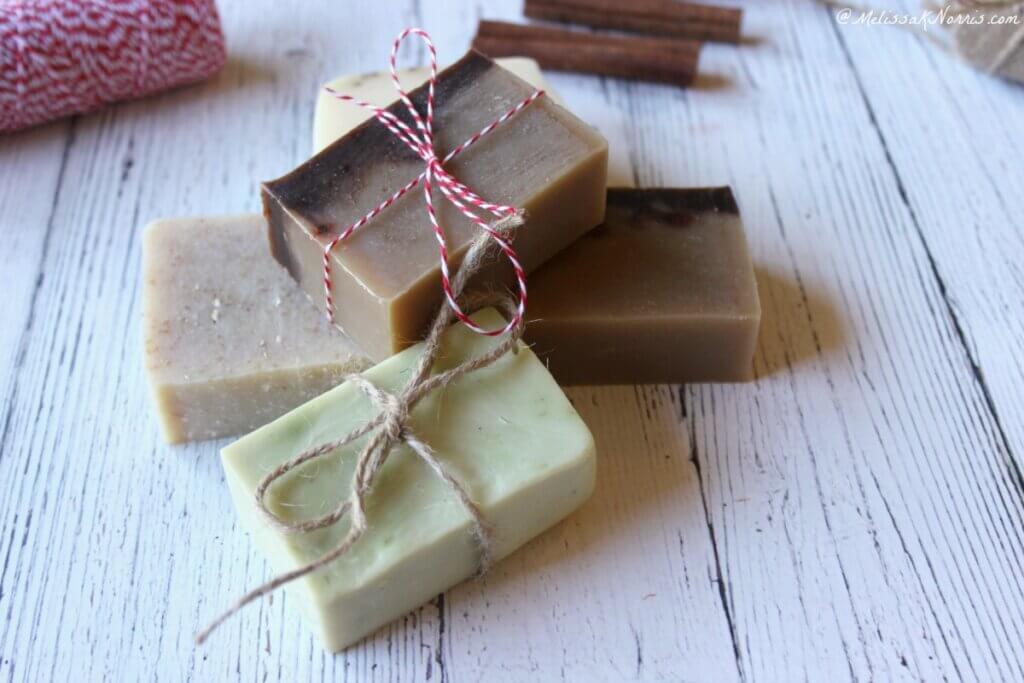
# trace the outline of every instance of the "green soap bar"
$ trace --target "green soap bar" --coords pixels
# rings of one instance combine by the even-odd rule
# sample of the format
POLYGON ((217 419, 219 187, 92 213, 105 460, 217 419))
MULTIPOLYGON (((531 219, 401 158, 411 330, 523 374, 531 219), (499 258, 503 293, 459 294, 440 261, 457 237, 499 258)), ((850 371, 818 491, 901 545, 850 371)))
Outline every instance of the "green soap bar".
MULTIPOLYGON (((424 398, 413 412, 408 426, 431 446, 448 469, 464 484, 494 531, 492 550, 498 560, 578 508, 593 491, 596 461, 592 435, 541 362, 524 344, 518 350, 424 398)), ((405 445, 396 447, 379 473, 367 502, 368 531, 348 553, 327 567, 289 585, 328 651, 341 650, 470 576, 476 571, 478 557, 471 531, 471 518, 451 490, 405 445)), ((260 478, 307 448, 338 438, 369 419, 375 410, 360 390, 346 382, 227 447, 221 452, 226 477, 242 521, 277 573, 287 571, 316 559, 336 545, 348 529, 348 519, 311 533, 286 535, 269 526, 258 513, 253 497, 260 478)), ((284 476, 267 492, 267 506, 285 520, 309 519, 327 513, 349 494, 353 465, 366 437, 284 476)), ((435 371, 446 369, 487 351, 500 342, 457 325, 446 331, 435 371)), ((363 373, 384 391, 398 392, 422 351, 419 343, 363 373)), ((498 327, 504 320, 490 308, 473 316, 484 327, 498 327)))

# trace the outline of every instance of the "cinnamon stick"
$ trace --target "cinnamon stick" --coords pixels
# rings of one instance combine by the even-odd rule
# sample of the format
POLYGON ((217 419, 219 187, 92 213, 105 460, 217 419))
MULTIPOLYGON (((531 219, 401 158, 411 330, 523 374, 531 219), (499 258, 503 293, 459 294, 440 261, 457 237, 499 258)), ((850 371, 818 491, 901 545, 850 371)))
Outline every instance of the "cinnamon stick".
POLYGON ((513 56, 525 56, 533 58, 544 68, 674 84, 684 86, 691 85, 696 73, 701 43, 683 40, 670 40, 662 38, 597 34, 546 27, 484 20, 480 22, 473 43, 474 48, 492 57, 513 56))
POLYGON ((525 0, 524 15, 533 18, 582 24, 587 26, 632 32, 637 32, 707 41, 740 43, 742 10, 738 8, 705 5, 674 0, 525 0))

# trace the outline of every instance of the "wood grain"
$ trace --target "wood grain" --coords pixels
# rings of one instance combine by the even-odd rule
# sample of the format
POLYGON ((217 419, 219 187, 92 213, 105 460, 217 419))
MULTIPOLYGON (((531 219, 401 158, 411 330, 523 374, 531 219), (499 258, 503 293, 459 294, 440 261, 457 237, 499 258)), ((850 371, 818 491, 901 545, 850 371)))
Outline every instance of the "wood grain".
MULTIPOLYGON (((480 17, 522 21, 518 3, 373 3, 279 2, 222 3, 232 61, 214 82, 8 137, 0 143, 0 232, 7 240, 0 340, 0 678, 7 680, 770 680, 1010 680, 1024 677, 1019 648, 1024 639, 1024 413, 1018 403, 1024 293, 1019 118, 1024 92, 955 65, 911 35, 878 27, 837 27, 828 11, 802 0, 744 4, 748 46, 707 46, 692 90, 552 73, 550 83, 609 139, 618 184, 734 186, 757 267, 764 315, 753 384, 573 389, 569 396, 596 433, 600 457, 598 491, 582 510, 502 563, 486 579, 459 586, 340 656, 324 655, 283 594, 248 609, 199 651, 190 641, 198 626, 270 571, 237 526, 217 459, 218 443, 165 447, 149 411, 139 343, 139 229, 155 217, 255 210, 256 184, 301 162, 309 147, 313 98, 319 84, 340 73, 380 70, 393 35, 410 23, 430 29, 447 62, 462 54, 480 17)), ((403 65, 423 59, 418 47, 401 58, 403 65)))

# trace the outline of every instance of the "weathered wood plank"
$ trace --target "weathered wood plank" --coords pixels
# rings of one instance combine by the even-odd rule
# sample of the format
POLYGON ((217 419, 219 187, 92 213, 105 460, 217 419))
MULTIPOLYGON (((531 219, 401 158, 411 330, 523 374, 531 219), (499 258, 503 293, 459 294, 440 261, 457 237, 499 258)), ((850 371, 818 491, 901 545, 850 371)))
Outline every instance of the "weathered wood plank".
POLYGON ((1024 103, 1024 92, 1019 86, 982 74, 907 32, 836 28, 840 46, 853 67, 857 84, 868 107, 873 131, 886 150, 886 159, 896 177, 899 191, 926 251, 933 274, 939 283, 944 305, 988 409, 997 418, 995 425, 1005 458, 1010 487, 1024 494, 1024 414, 1019 408, 1019 388, 1024 381, 1020 339, 1024 338, 1024 274, 1018 261, 1024 244, 1020 197, 1024 191, 1024 178, 1019 171, 1024 145, 1015 113, 1024 103), (911 64, 927 64, 927 68, 908 68, 907 51, 914 55, 911 64))
MULTIPOLYGON (((16 372, 22 361, 32 321, 32 310, 41 280, 41 267, 52 236, 54 203, 62 188, 67 155, 74 140, 70 122, 61 122, 32 130, 11 139, 0 147, 0 232, 4 237, 6 250, 11 256, 4 265, 3 325, 0 329, 0 398, 0 424, 6 423, 10 407, 16 400, 16 372)), ((0 432, 0 454, 6 439, 7 427, 0 432)))

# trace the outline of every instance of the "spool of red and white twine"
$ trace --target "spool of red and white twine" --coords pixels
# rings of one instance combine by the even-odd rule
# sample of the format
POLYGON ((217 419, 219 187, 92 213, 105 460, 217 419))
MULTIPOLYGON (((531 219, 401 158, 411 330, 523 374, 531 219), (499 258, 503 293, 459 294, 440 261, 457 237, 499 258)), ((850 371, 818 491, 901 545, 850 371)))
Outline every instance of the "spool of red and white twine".
POLYGON ((443 168, 444 164, 470 147, 544 94, 543 90, 537 90, 440 159, 435 152, 433 134, 435 91, 437 80, 437 58, 435 46, 426 31, 418 28, 407 28, 394 40, 389 61, 392 82, 414 123, 416 130, 385 109, 327 87, 327 91, 339 100, 350 102, 373 112, 375 118, 425 162, 425 170, 365 215, 345 228, 325 244, 323 255, 323 279, 327 317, 333 322, 335 309, 332 295, 331 254, 335 247, 409 192, 422 183, 427 214, 439 246, 441 282, 446 301, 458 319, 477 333, 493 336, 504 334, 517 327, 525 314, 527 294, 525 273, 506 235, 502 235, 480 217, 470 206, 482 212, 488 212, 499 219, 522 214, 522 210, 511 206, 487 202, 443 168), (513 318, 504 327, 490 330, 479 327, 460 307, 452 291, 447 243, 433 204, 432 191, 435 184, 445 197, 463 214, 495 242, 511 264, 518 285, 518 304, 513 318), (425 117, 418 112, 399 80, 396 63, 397 54, 403 40, 411 34, 425 41, 430 57, 430 66, 425 117))
POLYGON ((0 133, 14 131, 68 115, 85 112, 122 99, 135 98, 207 78, 222 67, 226 59, 225 42, 214 0, 7 0, 0 4, 0 133))

